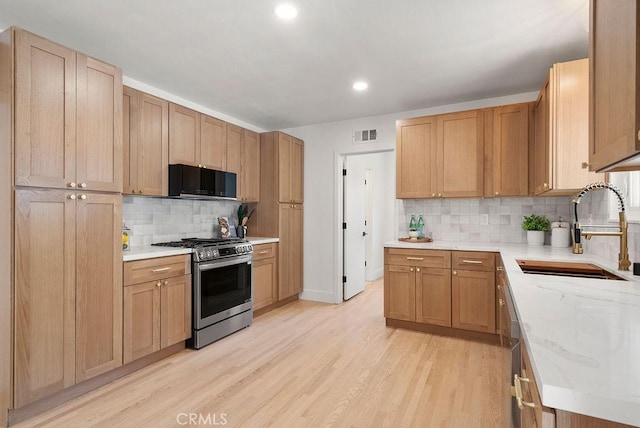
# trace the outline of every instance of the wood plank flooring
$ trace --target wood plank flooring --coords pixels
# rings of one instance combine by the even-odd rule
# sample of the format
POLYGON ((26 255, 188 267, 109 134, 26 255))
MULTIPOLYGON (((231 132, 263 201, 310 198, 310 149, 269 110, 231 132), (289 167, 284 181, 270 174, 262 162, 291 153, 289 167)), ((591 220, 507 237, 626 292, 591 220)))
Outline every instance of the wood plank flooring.
POLYGON ((501 347, 387 327, 383 317, 383 289, 381 280, 369 284, 364 292, 339 306, 305 301, 298 301, 257 318, 251 327, 198 351, 186 350, 22 423, 16 426, 96 427, 154 427, 223 425, 234 427, 508 427, 509 391, 507 387, 509 352, 501 347))

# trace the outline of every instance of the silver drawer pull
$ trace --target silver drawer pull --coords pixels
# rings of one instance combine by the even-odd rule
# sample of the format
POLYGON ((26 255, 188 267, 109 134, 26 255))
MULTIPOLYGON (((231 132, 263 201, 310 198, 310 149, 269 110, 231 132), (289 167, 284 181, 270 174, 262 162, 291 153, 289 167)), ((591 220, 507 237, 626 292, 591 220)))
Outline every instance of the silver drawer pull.
POLYGON ((483 262, 482 261, 472 260, 462 260, 462 263, 467 264, 483 264, 483 262))
POLYGON ((406 257, 407 261, 408 260, 423 261, 425 259, 422 257, 406 257))
POLYGON ((257 254, 260 255, 266 254, 270 251, 266 250, 261 250, 263 251, 258 251, 257 254))
POLYGON ((151 272, 155 273, 167 271, 172 269, 172 267, 170 265, 169 267, 165 267, 161 268, 153 269, 151 272))

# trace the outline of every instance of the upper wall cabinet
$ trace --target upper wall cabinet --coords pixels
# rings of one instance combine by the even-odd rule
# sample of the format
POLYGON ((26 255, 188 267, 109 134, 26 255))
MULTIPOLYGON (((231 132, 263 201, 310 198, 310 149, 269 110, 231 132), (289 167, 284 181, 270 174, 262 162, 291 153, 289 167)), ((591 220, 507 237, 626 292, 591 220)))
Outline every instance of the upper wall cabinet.
POLYGON ((257 133, 231 124, 227 124, 226 136, 227 142, 227 171, 232 172, 237 174, 237 199, 241 201, 256 202, 260 200, 260 154, 259 137, 257 133))
POLYGON ((589 59, 583 59, 569 62, 554 64, 549 73, 548 77, 542 87, 534 108, 535 132, 533 147, 533 171, 531 175, 533 192, 536 195, 543 194, 572 195, 589 183, 604 180, 604 175, 590 172, 588 168, 588 114, 589 102, 588 93, 589 59))
POLYGON ((203 114, 201 114, 200 125, 200 159, 198 163, 204 167, 219 170, 226 170, 226 150, 227 146, 226 141, 226 122, 203 114))
POLYGON ((640 152, 640 59, 638 47, 640 8, 636 0, 609 1, 605 0, 591 0, 590 59, 590 80, 589 157, 590 169, 594 171, 613 171, 619 169, 640 169, 640 160, 637 156, 640 152))
POLYGON ((79 187, 90 190, 122 192, 122 77, 120 69, 71 50, 20 29, 16 29, 15 68, 15 185, 57 188, 72 188, 79 187))
POLYGON ((486 156, 485 173, 485 196, 525 196, 529 194, 528 160, 529 156, 529 127, 530 103, 524 103, 497 107, 485 110, 485 139, 487 143, 485 149, 486 156))
POLYGON ((396 165, 396 198, 466 197, 483 197, 484 187, 484 114, 480 109, 456 113, 398 121, 396 125, 397 142, 396 165))
POLYGON ((303 203, 303 168, 304 148, 302 140, 295 138, 283 133, 278 133, 279 167, 279 202, 290 203, 303 203))
POLYGON ((168 102, 161 99, 128 87, 124 87, 123 109, 124 133, 124 174, 123 193, 132 194, 141 194, 151 196, 167 196, 168 185, 168 102))

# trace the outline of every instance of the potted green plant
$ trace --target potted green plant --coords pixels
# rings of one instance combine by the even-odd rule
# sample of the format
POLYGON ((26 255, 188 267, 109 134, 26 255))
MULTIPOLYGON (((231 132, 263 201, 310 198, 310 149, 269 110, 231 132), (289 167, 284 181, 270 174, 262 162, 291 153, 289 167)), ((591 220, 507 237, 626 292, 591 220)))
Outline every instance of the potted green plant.
POLYGON ((532 214, 529 216, 523 216, 522 229, 527 231, 527 244, 538 246, 544 245, 545 232, 550 229, 550 221, 547 217, 543 215, 532 214))

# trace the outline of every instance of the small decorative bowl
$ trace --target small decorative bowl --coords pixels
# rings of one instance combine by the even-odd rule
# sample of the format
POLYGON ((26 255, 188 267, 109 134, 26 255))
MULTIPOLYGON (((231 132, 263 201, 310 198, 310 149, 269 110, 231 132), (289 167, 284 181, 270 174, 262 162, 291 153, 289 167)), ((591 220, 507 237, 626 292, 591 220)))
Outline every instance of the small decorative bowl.
POLYGON ((409 237, 412 239, 417 239, 418 235, 418 231, 409 231, 409 237))

